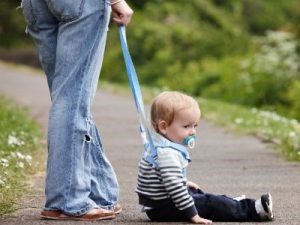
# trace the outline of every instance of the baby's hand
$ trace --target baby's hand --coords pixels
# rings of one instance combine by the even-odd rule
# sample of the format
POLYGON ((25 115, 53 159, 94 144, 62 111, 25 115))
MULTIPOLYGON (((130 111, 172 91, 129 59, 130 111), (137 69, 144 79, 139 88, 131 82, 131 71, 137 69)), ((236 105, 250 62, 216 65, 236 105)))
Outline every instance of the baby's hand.
POLYGON ((195 189, 199 189, 199 186, 195 183, 191 181, 187 181, 186 184, 188 187, 195 189))
POLYGON ((198 224, 212 224, 212 222, 213 221, 202 218, 198 215, 194 216, 191 220, 193 223, 198 224))

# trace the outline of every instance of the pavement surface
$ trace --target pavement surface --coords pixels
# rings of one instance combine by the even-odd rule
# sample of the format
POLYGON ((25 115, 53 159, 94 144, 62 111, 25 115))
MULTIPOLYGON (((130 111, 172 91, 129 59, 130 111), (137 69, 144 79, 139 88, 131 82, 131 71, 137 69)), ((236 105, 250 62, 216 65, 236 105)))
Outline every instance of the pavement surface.
MULTIPOLYGON (((244 194, 252 198, 258 198, 262 193, 271 192, 273 197, 275 220, 269 224, 280 225, 287 224, 300 225, 300 163, 290 162, 283 159, 279 151, 272 148, 255 137, 235 134, 230 132, 223 128, 215 126, 206 121, 202 120, 198 129, 199 139, 195 149, 191 152, 192 162, 188 171, 188 178, 197 183, 205 191, 210 193, 223 194, 233 197, 244 194)), ((44 203, 44 170, 32 177, 27 177, 31 184, 30 193, 25 195, 22 200, 20 209, 8 218, 0 220, 0 224, 26 224, 30 225, 41 224, 124 224, 167 224, 150 222, 144 214, 139 212, 137 197, 134 191, 136 183, 137 169, 142 150, 142 143, 139 135, 137 115, 132 97, 119 95, 100 90, 97 94, 94 102, 93 113, 100 132, 106 153, 116 171, 120 186, 120 202, 124 208, 123 212, 113 220, 93 222, 57 221, 41 220, 39 215, 44 203)), ((3 94, 28 108, 33 118, 41 124, 45 134, 47 127, 47 120, 50 101, 46 79, 42 72, 23 67, 8 65, 0 62, 0 95, 3 94)), ((218 223, 213 224, 240 224, 240 223, 218 223)), ((259 224, 246 222, 242 224, 259 224)), ((181 223, 166 223, 170 224, 183 224, 181 223)))

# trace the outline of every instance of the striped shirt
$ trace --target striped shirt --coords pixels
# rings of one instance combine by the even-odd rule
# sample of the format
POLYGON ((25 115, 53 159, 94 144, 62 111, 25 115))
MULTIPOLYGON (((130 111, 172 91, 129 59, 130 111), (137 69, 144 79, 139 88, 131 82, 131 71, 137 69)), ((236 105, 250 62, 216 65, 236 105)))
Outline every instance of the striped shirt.
POLYGON ((142 159, 139 164, 139 169, 136 192, 137 192, 139 196, 140 202, 143 206, 154 208, 161 207, 164 201, 166 202, 171 200, 179 210, 182 210, 188 218, 194 217, 197 213, 194 203, 193 198, 189 195, 186 184, 186 179, 183 174, 183 170, 187 167, 188 163, 181 153, 171 148, 157 148, 157 158, 154 160, 158 163, 158 168, 154 168, 146 161, 142 159))

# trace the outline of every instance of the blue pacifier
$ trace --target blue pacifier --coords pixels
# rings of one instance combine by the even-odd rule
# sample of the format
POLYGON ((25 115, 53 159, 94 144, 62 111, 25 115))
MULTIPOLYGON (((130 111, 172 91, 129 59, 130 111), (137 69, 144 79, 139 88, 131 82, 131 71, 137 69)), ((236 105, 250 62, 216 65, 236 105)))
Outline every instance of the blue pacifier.
POLYGON ((184 138, 183 144, 188 146, 190 149, 191 147, 191 149, 195 147, 195 142, 196 136, 194 135, 190 135, 192 136, 188 136, 185 140, 184 138))

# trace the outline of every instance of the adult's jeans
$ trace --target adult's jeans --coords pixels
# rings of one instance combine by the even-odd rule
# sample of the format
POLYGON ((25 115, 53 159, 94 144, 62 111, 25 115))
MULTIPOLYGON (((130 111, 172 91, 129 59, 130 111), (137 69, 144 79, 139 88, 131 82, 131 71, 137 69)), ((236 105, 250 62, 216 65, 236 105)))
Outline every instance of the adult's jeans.
MULTIPOLYGON (((206 193, 199 189, 195 189, 189 188, 189 194, 193 197, 195 206, 200 216, 206 219, 210 219, 214 221, 233 222, 260 221, 259 215, 256 212, 254 199, 245 199, 238 201, 224 195, 218 195, 206 193)), ((166 205, 164 205, 160 208, 156 208, 146 212, 149 218, 153 221, 186 221, 188 220, 182 212, 171 202, 166 205)))
POLYGON ((99 206, 110 210, 118 200, 118 185, 115 173, 104 153, 100 137, 91 115, 91 106, 96 90, 102 63, 111 9, 108 3, 104 0, 22 0, 21 6, 27 23, 26 32, 33 37, 37 47, 41 64, 46 74, 52 103, 49 114, 48 133, 48 156, 45 193, 46 197, 45 210, 60 210, 67 214, 76 216, 83 215, 92 208, 99 206))

